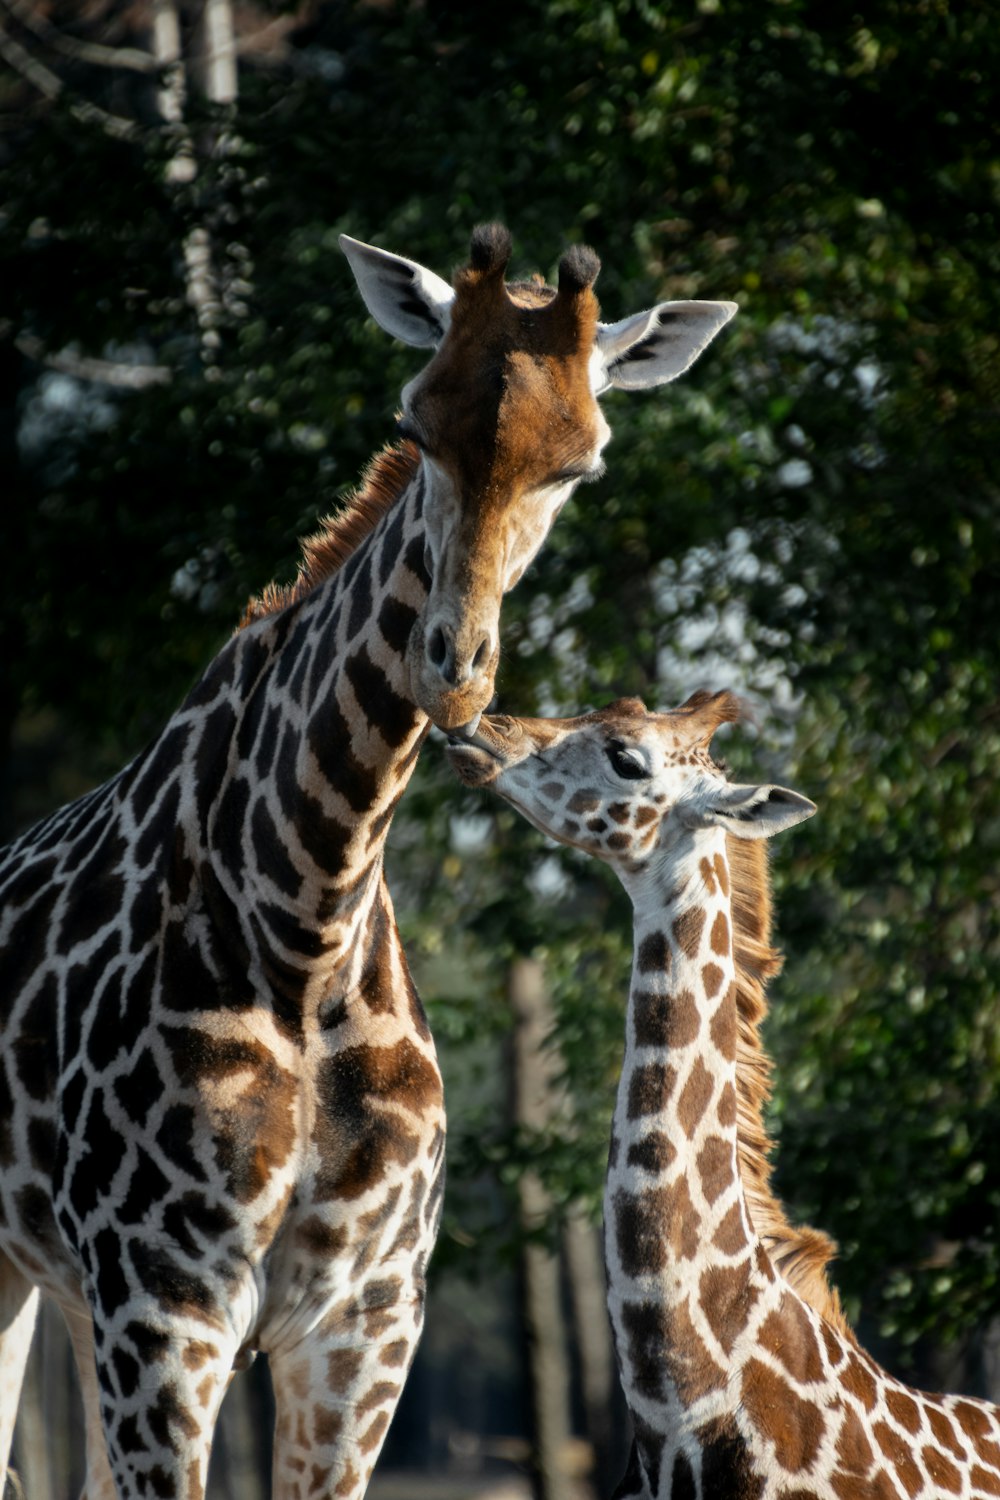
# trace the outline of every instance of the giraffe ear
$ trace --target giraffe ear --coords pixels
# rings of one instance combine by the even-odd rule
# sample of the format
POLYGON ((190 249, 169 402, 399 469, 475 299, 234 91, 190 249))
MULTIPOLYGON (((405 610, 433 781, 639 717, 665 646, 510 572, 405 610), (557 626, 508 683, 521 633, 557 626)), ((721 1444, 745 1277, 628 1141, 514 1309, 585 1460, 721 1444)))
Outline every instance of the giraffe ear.
POLYGON ((737 311, 737 303, 716 301, 678 301, 663 303, 611 325, 597 324, 596 345, 600 358, 597 394, 611 386, 632 390, 649 388, 671 381, 686 371, 708 344, 737 311))
POLYGON ((700 810, 698 822, 721 827, 738 837, 754 839, 767 838, 812 816, 818 809, 813 802, 792 790, 772 785, 725 785, 700 810))
POLYGON ((340 235, 339 242, 347 257, 364 301, 370 313, 383 329, 403 342, 416 347, 437 347, 448 330, 454 293, 452 287, 436 274, 417 263, 356 240, 346 235, 340 235))

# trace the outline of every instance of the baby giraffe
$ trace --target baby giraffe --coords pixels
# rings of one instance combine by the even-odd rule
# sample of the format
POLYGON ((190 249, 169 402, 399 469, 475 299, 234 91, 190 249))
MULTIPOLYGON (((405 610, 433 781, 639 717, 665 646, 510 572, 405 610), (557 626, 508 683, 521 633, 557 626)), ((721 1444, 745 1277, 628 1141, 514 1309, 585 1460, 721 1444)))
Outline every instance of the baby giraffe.
POLYGON ((763 982, 779 965, 769 944, 770 896, 762 840, 812 815, 815 804, 783 787, 732 785, 709 755, 718 725, 741 717, 732 695, 697 693, 675 711, 653 714, 633 699, 575 719, 538 721, 485 715, 474 738, 448 745, 454 767, 467 785, 490 785, 544 833, 610 863, 633 902, 635 943, 624 1061, 615 1109, 604 1203, 608 1296, 621 1376, 635 1431, 632 1459, 615 1495, 677 1500, 928 1500, 1000 1496, 1000 1410, 978 1400, 918 1393, 889 1376, 858 1345, 825 1278, 830 1242, 814 1231, 792 1229, 771 1192, 761 1112, 769 1068, 755 1033, 763 1011, 763 982))

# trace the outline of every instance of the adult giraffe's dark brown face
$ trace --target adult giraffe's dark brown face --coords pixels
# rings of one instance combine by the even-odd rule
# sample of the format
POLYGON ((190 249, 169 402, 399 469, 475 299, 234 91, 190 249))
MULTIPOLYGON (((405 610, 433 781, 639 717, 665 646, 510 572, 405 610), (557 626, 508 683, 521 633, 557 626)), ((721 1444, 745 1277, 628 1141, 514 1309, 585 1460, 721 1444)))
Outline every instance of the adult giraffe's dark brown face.
POLYGON ((499 652, 499 614, 502 595, 519 580, 577 482, 601 475, 600 452, 611 435, 596 398, 612 384, 632 388, 659 384, 682 372, 736 309, 731 303, 667 303, 615 325, 601 325, 593 285, 600 265, 595 253, 581 246, 568 250, 560 262, 557 289, 538 282, 506 284, 504 274, 511 251, 508 232, 495 224, 474 231, 470 263, 449 285, 423 267, 350 240, 343 240, 368 308, 385 328, 408 342, 436 347, 430 363, 403 389, 400 432, 421 450, 424 485, 424 561, 430 579, 428 597, 410 636, 408 659, 414 701, 445 730, 473 723, 493 695, 499 652))

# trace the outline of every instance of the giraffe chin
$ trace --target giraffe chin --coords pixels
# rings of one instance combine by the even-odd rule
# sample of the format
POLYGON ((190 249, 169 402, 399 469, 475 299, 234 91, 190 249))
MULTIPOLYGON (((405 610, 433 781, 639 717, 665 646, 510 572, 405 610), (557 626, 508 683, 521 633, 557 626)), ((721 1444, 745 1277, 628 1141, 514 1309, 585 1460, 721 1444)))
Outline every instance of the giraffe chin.
POLYGON ((469 787, 485 787, 494 781, 503 769, 503 765, 483 745, 455 737, 454 731, 448 741, 446 749, 450 763, 461 781, 469 787))
POLYGON ((501 774, 530 750, 516 721, 502 715, 482 715, 472 724, 451 731, 448 736, 447 751, 451 764, 461 780, 470 786, 481 787, 494 783, 501 774))

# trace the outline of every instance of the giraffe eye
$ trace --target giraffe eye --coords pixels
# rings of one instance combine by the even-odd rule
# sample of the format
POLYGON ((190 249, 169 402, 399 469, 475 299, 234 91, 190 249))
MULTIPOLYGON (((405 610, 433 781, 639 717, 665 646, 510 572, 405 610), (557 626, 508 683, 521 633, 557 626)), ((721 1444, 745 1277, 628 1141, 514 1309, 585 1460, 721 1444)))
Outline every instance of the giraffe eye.
POLYGON ((608 747, 607 753, 612 767, 616 774, 624 779, 634 780, 645 779, 648 775, 647 767, 641 755, 637 752, 619 744, 613 744, 608 747))

